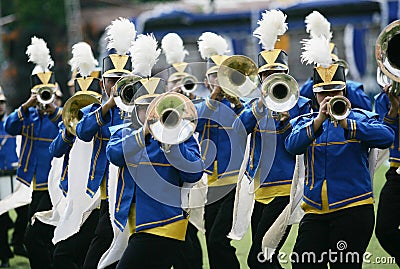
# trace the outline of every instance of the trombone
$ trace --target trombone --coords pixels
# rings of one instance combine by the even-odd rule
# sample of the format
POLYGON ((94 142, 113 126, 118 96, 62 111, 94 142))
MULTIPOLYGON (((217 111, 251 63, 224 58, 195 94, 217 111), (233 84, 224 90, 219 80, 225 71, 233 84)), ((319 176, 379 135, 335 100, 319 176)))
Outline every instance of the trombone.
POLYGON ((398 49, 400 45, 400 19, 391 23, 384 28, 381 32, 376 41, 375 54, 379 70, 377 70, 377 81, 380 85, 391 80, 392 85, 389 92, 397 96, 400 96, 400 57, 398 57, 398 49), (384 75, 388 78, 384 78, 383 74, 384 75))
POLYGON ((175 92, 167 92, 155 98, 150 104, 146 113, 146 123, 153 137, 158 141, 162 143, 162 147, 165 152, 168 152, 171 145, 182 143, 191 137, 195 130, 197 123, 197 112, 192 102, 185 95, 175 92))
POLYGON ((136 93, 138 89, 135 87, 135 83, 141 79, 141 77, 136 75, 132 75, 128 76, 125 76, 120 78, 115 84, 112 94, 113 94, 116 105, 123 111, 128 113, 132 112, 134 106, 133 103, 134 98, 136 93))
POLYGON ((101 94, 93 91, 78 91, 70 98, 66 102, 63 109, 62 114, 62 119, 65 126, 68 132, 76 136, 76 126, 79 121, 83 116, 80 109, 86 106, 94 103, 101 104, 101 94))

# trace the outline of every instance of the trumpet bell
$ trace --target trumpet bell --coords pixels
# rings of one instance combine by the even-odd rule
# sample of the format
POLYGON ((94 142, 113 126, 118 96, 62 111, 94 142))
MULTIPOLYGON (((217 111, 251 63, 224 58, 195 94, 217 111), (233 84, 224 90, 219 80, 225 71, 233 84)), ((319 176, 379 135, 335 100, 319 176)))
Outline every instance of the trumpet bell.
POLYGON ((298 100, 299 96, 299 87, 297 81, 291 76, 286 74, 280 73, 276 73, 267 77, 261 86, 261 90, 262 100, 265 106, 269 109, 276 112, 282 112, 287 111, 294 107, 298 100))
POLYGON ((193 104, 190 99, 183 95, 175 92, 168 92, 159 96, 152 101, 147 110, 146 120, 151 133, 155 139, 162 143, 170 145, 177 144, 184 142, 194 133, 197 123, 197 112, 193 104))
POLYGON ((238 97, 242 97, 247 96, 257 87, 258 79, 258 70, 257 66, 252 59, 242 55, 235 55, 229 57, 221 63, 217 73, 218 82, 223 91, 232 96, 238 97))
POLYGON ((62 118, 64 125, 68 131, 76 137, 76 126, 79 121, 83 116, 80 109, 88 105, 96 103, 101 105, 101 94, 91 91, 79 91, 73 96, 67 100, 64 106, 62 113, 62 118))
POLYGON ((346 97, 342 96, 336 96, 332 98, 331 98, 328 104, 329 106, 329 113, 334 120, 339 121, 345 119, 350 113, 351 106, 349 101, 346 97))
POLYGON ((191 76, 185 76, 181 81, 181 85, 180 87, 183 93, 184 92, 185 94, 189 94, 194 92, 197 88, 198 81, 196 77, 189 75, 191 76))
POLYGON ((132 75, 131 75, 130 76, 126 76, 122 77, 116 82, 115 87, 113 91, 113 94, 116 105, 123 111, 128 112, 132 112, 133 108, 133 103, 134 97, 137 91, 137 90, 134 85, 134 84, 142 78, 140 76, 132 75))
POLYGON ((49 104, 53 102, 55 97, 55 89, 50 87, 42 87, 37 90, 37 98, 38 102, 45 105, 49 104))

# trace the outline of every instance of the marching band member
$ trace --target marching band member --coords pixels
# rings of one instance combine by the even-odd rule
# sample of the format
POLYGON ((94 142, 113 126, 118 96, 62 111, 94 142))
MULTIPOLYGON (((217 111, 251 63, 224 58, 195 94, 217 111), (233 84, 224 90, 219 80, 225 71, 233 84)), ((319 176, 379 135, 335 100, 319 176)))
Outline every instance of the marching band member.
MULTIPOLYGON (((82 267, 91 241, 94 235, 94 227, 98 223, 99 210, 95 208, 90 214, 80 228, 79 231, 66 239, 59 241, 55 244, 55 249, 53 255, 53 264, 54 268, 80 268, 82 267)), ((76 99, 75 103, 79 105, 79 96, 86 96, 91 95, 100 102, 102 94, 100 83, 100 79, 92 76, 95 68, 98 63, 93 56, 90 46, 84 42, 79 42, 72 47, 72 53, 73 57, 70 61, 73 70, 77 69, 79 71, 77 76, 74 80, 75 89, 78 95, 74 95, 76 99)), ((67 171, 75 172, 74 169, 78 169, 78 167, 70 167, 70 158, 78 158, 78 156, 71 154, 71 150, 76 138, 71 129, 65 127, 64 122, 59 122, 59 133, 50 146, 50 154, 54 157, 59 158, 64 156, 63 165, 59 186, 67 200, 76 199, 80 197, 75 195, 71 198, 71 192, 68 197, 68 190, 81 187, 68 180, 71 174, 67 171)), ((71 227, 64 227, 64 222, 59 221, 56 228, 55 235, 58 229, 71 229, 71 227)), ((78 109, 72 105, 68 107, 64 107, 64 109, 78 109)), ((84 200, 77 200, 72 202, 84 203, 84 200)), ((72 215, 75 212, 66 212, 66 214, 72 215)), ((83 211, 79 218, 83 220, 83 211)), ((75 152, 75 154, 82 154, 82 152, 75 152)), ((80 210, 76 206, 73 210, 80 210)), ((83 162, 79 166, 84 167, 83 162)), ((83 179, 79 178, 80 182, 83 179)))
POLYGON ((375 101, 375 111, 379 116, 380 120, 386 122, 391 126, 394 127, 395 137, 394 143, 390 148, 390 154, 389 159, 390 167, 385 176, 386 177, 386 181, 381 191, 379 199, 375 232, 377 238, 383 249, 395 258, 397 265, 400 266, 400 245, 399 241, 400 233, 398 229, 400 224, 400 220, 396 214, 393 214, 394 210, 400 207, 400 202, 398 194, 400 190, 400 186, 398 183, 399 174, 397 171, 400 166, 399 133, 399 126, 398 113, 400 106, 400 97, 391 92, 390 89, 393 85, 387 85, 382 92, 378 94, 374 97, 375 101))
MULTIPOLYGON (((0 136, 1 140, 0 145, 0 168, 1 180, 6 182, 1 182, 0 196, 0 200, 13 191, 10 179, 13 180, 11 176, 15 175, 16 164, 18 163, 18 159, 16 151, 16 138, 8 134, 4 129, 4 122, 7 116, 6 113, 6 98, 1 87, 0 88, 0 121, 2 124, 0 124, 0 136)), ((13 253, 10 248, 8 241, 8 230, 11 223, 12 225, 12 221, 9 216, 8 212, 7 212, 0 215, 0 262, 1 260, 0 268, 10 267, 9 259, 13 257, 13 253)), ((25 226, 24 229, 25 232, 25 226)))
MULTIPOLYGON (((61 118, 61 110, 52 103, 50 95, 54 96, 55 84, 54 73, 49 70, 53 65, 49 51, 44 40, 36 37, 32 37, 32 43, 28 47, 26 52, 30 61, 36 64, 31 76, 32 94, 28 100, 12 113, 10 114, 5 123, 5 130, 12 135, 22 135, 21 153, 19 159, 19 166, 17 172, 17 180, 28 186, 33 185, 32 201, 29 207, 29 220, 36 212, 50 210, 52 206, 47 187, 48 185, 48 177, 51 166, 52 159, 48 152, 49 145, 56 136, 58 131, 57 125, 61 118), (46 100, 51 102, 46 104, 40 103, 46 100)), ((31 268, 46 268, 51 266, 52 246, 51 240, 52 236, 53 228, 38 221, 33 225, 29 225, 26 234, 26 245, 30 262, 31 268)))
MULTIPOLYGON (((196 98, 193 92, 197 88, 195 77, 190 74, 191 70, 190 65, 183 60, 188 53, 184 48, 182 39, 175 33, 169 33, 162 38, 161 47, 167 62, 170 66, 168 69, 167 91, 175 91, 187 95, 191 100, 196 98), (183 79, 190 78, 190 82, 182 85, 183 79)), ((173 265, 175 269, 184 268, 202 268, 202 262, 203 264, 201 245, 197 233, 198 231, 196 227, 191 223, 189 218, 185 241, 185 246, 183 249, 183 253, 180 259, 177 259, 177 263, 173 265)))
POLYGON ((372 185, 368 162, 368 156, 370 148, 387 148, 393 143, 394 137, 393 130, 376 119, 376 114, 365 110, 357 109, 350 109, 350 102, 344 98, 346 90, 346 84, 344 67, 332 62, 329 45, 329 39, 319 36, 303 42, 302 62, 314 63, 313 90, 320 107, 319 111, 293 119, 291 123, 293 127, 285 142, 286 149, 293 154, 305 154, 304 163, 306 171, 302 209, 306 212, 299 225, 299 231, 293 251, 297 254, 298 259, 293 261, 293 268, 326 268, 329 262, 331 268, 361 268, 363 260, 362 258, 372 235, 374 224, 374 215, 372 185), (323 253, 337 253, 336 259, 332 259, 323 253), (304 253, 312 252, 315 258, 306 259, 304 253), (340 111, 333 101, 338 98, 339 106, 344 109, 340 111))
POLYGON ((131 62, 130 58, 127 54, 134 40, 136 33, 134 25, 127 19, 121 18, 113 21, 107 28, 108 50, 115 49, 116 53, 111 54, 103 58, 101 86, 109 98, 103 105, 95 104, 90 105, 82 109, 83 117, 78 123, 76 129, 77 137, 82 140, 88 142, 93 139, 93 147, 92 160, 86 192, 89 196, 93 197, 100 187, 101 199, 100 214, 94 237, 87 253, 83 268, 96 268, 100 259, 103 254, 109 247, 113 238, 113 232, 109 212, 109 207, 107 197, 107 191, 109 164, 105 153, 106 147, 110 137, 109 127, 123 122, 123 114, 115 104, 114 98, 112 96, 111 89, 119 78, 131 74, 131 62))
POLYGON ((234 247, 230 245, 230 240, 227 236, 230 230, 233 217, 233 210, 235 194, 235 188, 241 163, 243 158, 246 143, 245 139, 233 131, 232 126, 234 121, 244 110, 243 101, 238 98, 226 95, 218 83, 217 74, 219 66, 228 56, 224 55, 228 50, 228 45, 225 39, 219 35, 209 32, 205 32, 199 38, 198 45, 200 53, 203 59, 207 60, 207 67, 205 85, 212 91, 209 97, 196 105, 199 120, 196 130, 199 134, 199 140, 206 167, 205 171, 208 175, 208 182, 207 203, 205 207, 205 217, 206 239, 210 268, 239 268, 239 262, 236 256, 234 247))
MULTIPOLYGON (((272 256, 272 261, 263 263, 258 259, 264 234, 274 222, 289 202, 290 189, 296 160, 294 156, 286 151, 284 142, 290 131, 290 120, 296 117, 311 112, 310 99, 300 97, 290 110, 281 113, 279 118, 272 116, 271 109, 265 109, 261 101, 252 101, 251 109, 246 109, 235 122, 234 127, 240 120, 246 130, 246 136, 251 133, 250 148, 250 156, 247 166, 246 174, 248 178, 255 180, 255 202, 251 220, 252 242, 247 261, 250 268, 281 268, 276 254, 272 256)), ((269 79, 269 75, 281 73, 287 74, 289 70, 288 65, 288 58, 286 52, 274 47, 279 35, 283 35, 287 31, 286 15, 280 10, 270 10, 262 14, 262 20, 258 21, 259 26, 252 34, 259 39, 264 50, 259 53, 258 61, 260 81, 264 82, 269 79)), ((285 241, 291 227, 289 227, 284 237, 281 241, 275 253, 279 250, 285 241)), ((295 92, 299 89, 291 89, 295 92)))
POLYGON ((400 207, 400 201, 399 196, 400 188, 400 184, 398 183, 400 171, 399 120, 400 107, 399 86, 397 78, 398 66, 394 63, 396 62, 398 42, 398 32, 400 21, 396 20, 384 28, 381 32, 376 41, 375 54, 378 66, 377 73, 377 81, 380 86, 383 87, 383 91, 375 96, 375 112, 379 114, 380 120, 390 125, 393 129, 395 133, 395 137, 394 142, 389 149, 389 159, 390 167, 385 175, 386 181, 381 191, 377 211, 377 216, 375 232, 377 238, 383 249, 393 257, 397 265, 400 266, 400 232, 399 230, 400 220, 399 216, 395 213, 400 207))
MULTIPOLYGON (((118 183, 118 198, 115 214, 115 221, 122 230, 128 221, 131 231, 131 235, 128 246, 117 266, 118 269, 127 268, 169 268, 174 265, 183 245, 185 238, 186 228, 188 223, 187 214, 181 207, 181 193, 180 188, 184 182, 195 183, 202 177, 204 166, 197 141, 191 136, 185 141, 179 144, 172 145, 166 151, 161 142, 157 141, 149 131, 149 126, 146 120, 146 114, 147 108, 151 101, 166 90, 165 82, 159 78, 145 78, 138 82, 138 91, 134 99, 135 106, 134 113, 138 124, 142 125, 139 129, 131 125, 123 125, 115 127, 107 147, 107 155, 111 162, 118 166, 122 167, 118 183), (156 252, 158 257, 153 257, 156 252)), ((134 73, 139 69, 134 62, 134 73)), ((139 35, 137 42, 141 39, 139 35)), ((145 75, 142 71, 138 73, 145 75)))
MULTIPOLYGON (((353 108, 359 108, 367 110, 372 112, 372 105, 370 99, 367 94, 366 95, 363 88, 363 84, 352 80, 346 79, 346 87, 347 97, 351 103, 353 108)), ((305 18, 306 28, 307 33, 309 33, 311 37, 322 35, 331 40, 332 36, 332 32, 330 30, 330 22, 321 14, 317 11, 314 11, 305 18)), ((318 111, 318 105, 313 92, 313 81, 311 76, 301 87, 300 92, 301 95, 312 100, 314 109, 318 111)), ((330 41, 330 51, 333 61, 339 63, 337 64, 341 64, 345 61, 339 59, 337 55, 337 48, 335 44, 330 41)), ((344 66, 346 73, 347 75, 347 67, 344 66)))

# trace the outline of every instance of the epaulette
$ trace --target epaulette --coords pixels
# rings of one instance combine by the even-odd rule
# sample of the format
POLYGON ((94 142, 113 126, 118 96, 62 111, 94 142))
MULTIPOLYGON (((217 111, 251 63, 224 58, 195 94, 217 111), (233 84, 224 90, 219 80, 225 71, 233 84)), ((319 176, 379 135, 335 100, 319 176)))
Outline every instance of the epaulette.
POLYGON ((297 104, 299 108, 301 108, 307 104, 309 104, 311 107, 311 100, 308 98, 301 96, 300 95, 297 103, 297 104))
POLYGON ((126 128, 132 125, 130 124, 132 123, 128 122, 126 123, 120 124, 118 125, 110 126, 109 129, 111 135, 112 135, 116 132, 121 129, 126 128))
POLYGON ((357 108, 353 108, 352 110, 353 112, 357 112, 362 114, 368 117, 369 118, 374 118, 378 117, 378 114, 374 112, 368 111, 363 109, 357 108))

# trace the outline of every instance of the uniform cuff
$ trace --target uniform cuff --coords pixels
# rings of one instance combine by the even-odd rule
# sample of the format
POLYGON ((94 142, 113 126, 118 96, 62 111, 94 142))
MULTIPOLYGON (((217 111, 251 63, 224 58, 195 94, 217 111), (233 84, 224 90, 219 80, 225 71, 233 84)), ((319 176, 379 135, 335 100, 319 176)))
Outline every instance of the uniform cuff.
POLYGON ((22 106, 20 106, 17 111, 19 120, 22 121, 24 120, 24 109, 23 111, 22 106))
POLYGON ((394 118, 390 117, 387 115, 386 115, 383 120, 385 123, 392 125, 396 124, 396 123, 398 120, 398 116, 394 118))
POLYGON ((348 139, 355 139, 356 137, 357 131, 356 133, 357 129, 356 121, 353 119, 347 119, 347 124, 348 128, 344 131, 346 132, 347 131, 347 134, 345 132, 345 135, 347 138, 348 139))
POLYGON ((136 132, 134 134, 136 141, 139 147, 144 148, 145 148, 145 140, 144 129, 143 127, 136 132))
POLYGON ((217 108, 217 101, 215 100, 211 100, 210 98, 206 98, 206 106, 211 110, 215 111, 217 108))
POLYGON ((66 134, 66 130, 64 129, 62 132, 62 137, 63 141, 69 144, 72 144, 74 142, 75 138, 76 137, 72 136, 66 134))
POLYGON ((103 126, 111 120, 111 116, 109 112, 106 113, 105 117, 102 116, 102 108, 101 106, 93 113, 95 113, 96 121, 99 126, 103 126))

